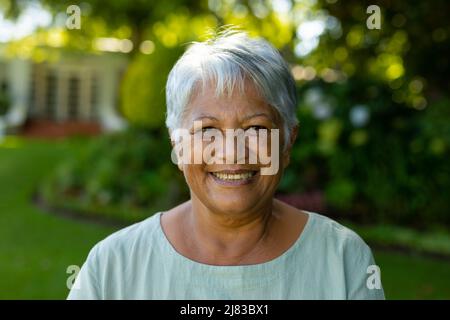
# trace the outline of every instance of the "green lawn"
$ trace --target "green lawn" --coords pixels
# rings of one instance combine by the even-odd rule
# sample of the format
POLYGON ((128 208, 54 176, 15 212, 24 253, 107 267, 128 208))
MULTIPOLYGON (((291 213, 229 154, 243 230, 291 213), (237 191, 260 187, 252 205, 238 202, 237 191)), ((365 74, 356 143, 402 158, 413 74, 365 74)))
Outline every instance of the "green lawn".
MULTIPOLYGON (((0 145, 0 299, 38 299, 63 299, 67 296, 66 280, 68 276, 65 271, 69 265, 81 265, 89 250, 95 243, 115 230, 112 228, 84 222, 71 220, 49 214, 38 209, 29 201, 34 187, 44 177, 63 159, 72 156, 81 150, 88 140, 74 139, 63 141, 48 141, 13 139, 9 138, 0 145)), ((408 256, 387 252, 375 251, 375 257, 380 268, 387 298, 392 299, 442 298, 450 299, 450 263, 416 256, 408 256)))
POLYGON ((0 298, 15 298, 34 299, 38 298, 53 299, 60 299, 65 298, 68 292, 66 285, 67 273, 67 265, 81 265, 89 250, 94 244, 114 230, 110 228, 66 219, 51 215, 38 209, 30 203, 30 197, 34 187, 62 158, 71 156, 72 153, 80 150, 86 141, 80 140, 74 140, 69 142, 41 141, 13 141, 7 140, 0 149, 0 298))
POLYGON ((408 256, 392 252, 376 251, 374 253, 377 264, 380 266, 383 285, 387 299, 450 299, 450 262, 437 260, 418 256, 408 256))

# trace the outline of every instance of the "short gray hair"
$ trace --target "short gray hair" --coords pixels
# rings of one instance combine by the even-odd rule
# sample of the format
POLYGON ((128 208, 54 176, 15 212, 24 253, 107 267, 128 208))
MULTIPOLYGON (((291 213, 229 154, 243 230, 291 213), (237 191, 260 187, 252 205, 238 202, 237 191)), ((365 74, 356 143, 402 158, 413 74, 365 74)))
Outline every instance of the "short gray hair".
POLYGON ((277 110, 282 119, 285 140, 283 145, 287 146, 292 128, 296 126, 298 122, 296 112, 297 101, 295 83, 288 65, 277 50, 263 38, 250 38, 246 32, 229 29, 204 42, 193 42, 177 62, 169 74, 166 86, 166 96, 167 110, 166 125, 171 132, 180 126, 185 109, 197 84, 201 81, 203 85, 208 81, 213 79, 216 83, 216 92, 218 96, 231 92, 237 85, 241 91, 246 77, 252 80, 255 86, 266 102, 277 110))

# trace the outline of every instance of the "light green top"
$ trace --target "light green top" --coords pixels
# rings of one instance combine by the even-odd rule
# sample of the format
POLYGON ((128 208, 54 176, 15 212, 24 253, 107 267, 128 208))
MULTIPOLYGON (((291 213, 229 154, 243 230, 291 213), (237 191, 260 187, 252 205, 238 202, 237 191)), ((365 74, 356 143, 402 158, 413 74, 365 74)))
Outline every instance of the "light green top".
POLYGON ((384 294, 370 248, 364 242, 357 234, 327 217, 307 211, 309 218, 301 235, 291 247, 277 258, 261 264, 234 266, 214 266, 193 261, 177 252, 165 236, 160 222, 161 212, 143 221, 116 232, 94 246, 81 270, 67 299, 258 299, 384 299, 384 294))

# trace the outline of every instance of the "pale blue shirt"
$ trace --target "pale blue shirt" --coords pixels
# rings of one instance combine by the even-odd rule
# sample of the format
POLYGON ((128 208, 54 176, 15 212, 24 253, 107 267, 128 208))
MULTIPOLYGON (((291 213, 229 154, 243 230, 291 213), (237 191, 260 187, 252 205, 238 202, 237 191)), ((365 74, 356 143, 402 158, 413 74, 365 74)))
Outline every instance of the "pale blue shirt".
POLYGON ((143 221, 116 232, 94 246, 80 271, 67 299, 255 299, 385 299, 380 280, 374 279, 378 274, 370 248, 365 243, 356 233, 334 221, 317 213, 307 212, 309 217, 302 233, 293 245, 280 256, 267 262, 253 265, 223 266, 208 265, 194 261, 178 253, 165 236, 160 221, 162 213, 158 213, 143 221))

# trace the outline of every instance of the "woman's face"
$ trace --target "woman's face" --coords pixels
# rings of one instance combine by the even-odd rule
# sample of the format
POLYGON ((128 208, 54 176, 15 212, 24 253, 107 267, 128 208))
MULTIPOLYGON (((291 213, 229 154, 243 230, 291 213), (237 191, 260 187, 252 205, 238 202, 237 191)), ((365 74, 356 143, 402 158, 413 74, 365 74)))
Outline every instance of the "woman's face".
POLYGON ((183 120, 183 127, 189 130, 192 140, 199 134, 201 138, 208 134, 222 134, 224 147, 213 152, 216 161, 208 161, 202 157, 209 140, 203 142, 191 148, 193 154, 200 154, 202 161, 195 164, 184 163, 180 165, 190 189, 193 201, 198 200, 212 212, 231 214, 237 214, 251 211, 266 205, 273 197, 276 188, 282 175, 283 168, 288 164, 290 147, 283 153, 283 133, 281 120, 277 112, 264 101, 251 82, 246 82, 244 93, 240 94, 239 90, 234 90, 232 94, 216 97, 214 85, 205 86, 204 90, 197 90, 187 106, 186 114, 183 120), (260 129, 267 129, 268 144, 256 149, 246 140, 245 164, 237 164, 237 147, 232 151, 236 157, 233 163, 227 164, 226 158, 233 149, 225 147, 229 142, 236 144, 238 139, 225 137, 226 129, 242 129, 251 136, 261 139, 260 129), (261 175, 261 168, 268 167, 268 163, 250 161, 249 156, 252 152, 260 152, 272 155, 272 145, 278 149, 276 155, 280 168, 271 175, 261 175), (271 129, 279 129, 279 139, 271 138, 271 129), (197 121, 196 127, 193 122, 197 121), (223 160, 221 164, 219 160, 223 160))

